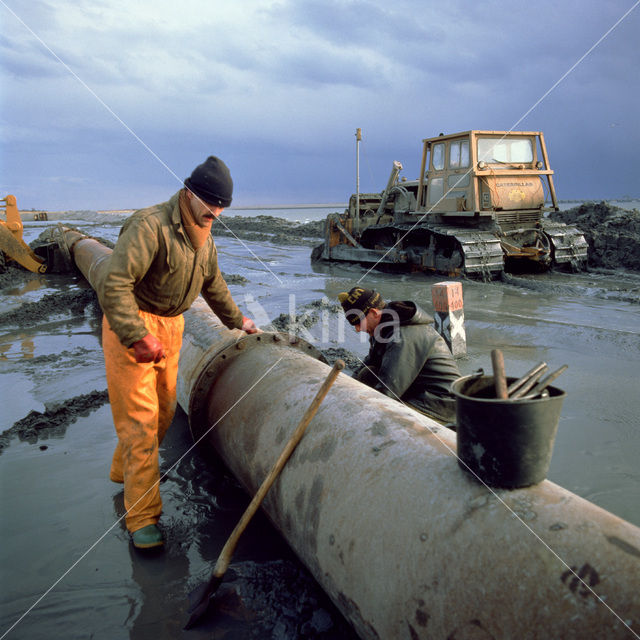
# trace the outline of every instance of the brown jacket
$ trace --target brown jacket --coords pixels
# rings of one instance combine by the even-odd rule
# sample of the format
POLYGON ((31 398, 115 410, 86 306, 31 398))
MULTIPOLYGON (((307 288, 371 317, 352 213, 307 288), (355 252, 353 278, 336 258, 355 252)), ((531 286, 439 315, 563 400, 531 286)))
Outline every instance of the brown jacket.
POLYGON ((197 252, 193 248, 182 225, 178 202, 178 192, 167 202, 137 211, 124 224, 104 276, 97 288, 102 308, 111 326, 122 344, 128 347, 149 333, 138 313, 139 309, 159 316, 176 316, 187 310, 200 293, 227 328, 242 328, 243 315, 231 296, 217 263, 217 252, 212 236, 197 252))

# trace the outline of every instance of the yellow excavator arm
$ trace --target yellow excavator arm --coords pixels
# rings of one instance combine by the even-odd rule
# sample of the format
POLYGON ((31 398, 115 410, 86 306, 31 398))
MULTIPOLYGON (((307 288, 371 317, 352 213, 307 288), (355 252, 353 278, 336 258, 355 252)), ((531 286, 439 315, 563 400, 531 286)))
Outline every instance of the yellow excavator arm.
POLYGON ((23 232, 23 226, 19 210, 18 210, 15 196, 8 195, 0 201, 0 211, 4 210, 6 214, 5 220, 0 219, 0 249, 5 255, 7 259, 11 259, 17 262, 30 271, 38 273, 46 273, 47 266, 43 259, 34 253, 28 245, 22 240, 23 232))

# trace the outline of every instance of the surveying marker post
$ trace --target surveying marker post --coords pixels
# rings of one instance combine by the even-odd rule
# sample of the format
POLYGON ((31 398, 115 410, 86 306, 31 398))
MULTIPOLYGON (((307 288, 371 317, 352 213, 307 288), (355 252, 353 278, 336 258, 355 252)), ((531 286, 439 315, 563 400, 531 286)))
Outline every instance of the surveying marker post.
POLYGON ((464 324, 462 282, 441 282, 432 285, 432 296, 434 311, 435 327, 439 334, 444 338, 454 357, 464 356, 467 352, 466 341, 466 334, 464 324))

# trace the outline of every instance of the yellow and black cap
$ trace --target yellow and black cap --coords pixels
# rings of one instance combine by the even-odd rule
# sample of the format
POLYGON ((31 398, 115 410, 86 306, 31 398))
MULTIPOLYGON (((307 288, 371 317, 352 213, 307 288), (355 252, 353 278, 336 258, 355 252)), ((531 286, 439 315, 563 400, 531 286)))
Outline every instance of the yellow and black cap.
POLYGON ((382 309, 385 305, 379 293, 371 289, 367 289, 355 286, 348 292, 338 293, 338 299, 341 304, 348 322, 353 326, 357 325, 368 312, 372 308, 382 309))

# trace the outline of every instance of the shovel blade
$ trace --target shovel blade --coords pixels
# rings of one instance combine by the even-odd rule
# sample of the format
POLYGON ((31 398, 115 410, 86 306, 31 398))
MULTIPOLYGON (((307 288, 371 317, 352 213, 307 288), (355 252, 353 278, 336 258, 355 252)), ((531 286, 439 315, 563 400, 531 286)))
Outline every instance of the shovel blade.
POLYGON ((209 582, 201 584, 189 594, 189 598, 190 606, 188 611, 190 615, 189 619, 184 627, 187 630, 195 626, 206 613, 210 603, 211 598, 217 590, 222 581, 222 577, 213 576, 209 582))

